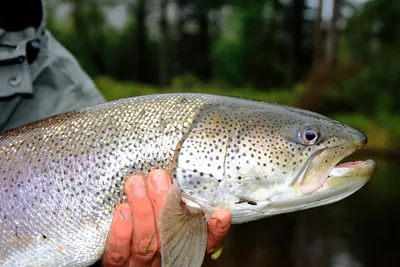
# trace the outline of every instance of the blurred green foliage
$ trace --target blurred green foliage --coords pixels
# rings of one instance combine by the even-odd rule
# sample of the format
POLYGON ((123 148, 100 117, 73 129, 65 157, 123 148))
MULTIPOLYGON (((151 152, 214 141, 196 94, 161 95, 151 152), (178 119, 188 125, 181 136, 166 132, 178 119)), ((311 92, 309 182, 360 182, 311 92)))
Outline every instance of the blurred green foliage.
MULTIPOLYGON (((369 1, 357 12, 349 19, 347 27, 343 35, 343 53, 347 53, 348 56, 347 61, 357 62, 359 66, 358 70, 351 76, 344 79, 340 82, 339 89, 343 99, 353 105, 356 111, 376 118, 380 120, 384 120, 394 113, 398 115, 400 110, 400 39, 399 31, 400 27, 400 1, 386 0, 376 0, 374 1, 369 1)), ((395 127, 398 127, 398 119, 395 127)))
POLYGON ((240 97, 289 105, 294 105, 301 94, 302 86, 298 85, 296 90, 292 90, 272 89, 267 92, 260 91, 250 87, 232 87, 225 84, 213 82, 214 83, 203 83, 194 76, 188 73, 187 75, 179 76, 172 81, 171 86, 166 88, 137 83, 116 81, 108 77, 98 77, 94 80, 97 86, 108 101, 114 100, 122 98, 148 94, 171 93, 183 92, 204 93, 215 94, 240 97))

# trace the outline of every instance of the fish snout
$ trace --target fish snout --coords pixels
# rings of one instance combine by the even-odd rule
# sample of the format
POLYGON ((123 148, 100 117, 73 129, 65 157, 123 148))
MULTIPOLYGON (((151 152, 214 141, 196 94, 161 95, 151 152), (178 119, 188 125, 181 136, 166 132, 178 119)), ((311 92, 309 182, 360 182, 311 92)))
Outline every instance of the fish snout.
POLYGON ((368 143, 368 139, 366 135, 360 131, 357 131, 357 137, 356 146, 357 150, 362 148, 363 147, 368 143))

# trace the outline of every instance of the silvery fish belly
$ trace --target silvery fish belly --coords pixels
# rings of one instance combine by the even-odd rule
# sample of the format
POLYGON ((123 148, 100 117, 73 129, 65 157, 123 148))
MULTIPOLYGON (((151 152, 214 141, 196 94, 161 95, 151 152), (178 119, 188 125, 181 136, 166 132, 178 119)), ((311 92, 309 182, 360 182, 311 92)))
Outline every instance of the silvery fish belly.
POLYGON ((216 209, 227 208, 232 212, 232 223, 240 223, 278 214, 332 203, 350 195, 364 185, 375 171, 375 163, 371 160, 337 164, 344 158, 366 144, 365 135, 347 125, 312 112, 273 104, 220 96, 200 94, 163 94, 124 99, 56 116, 5 132, 0 138, 0 266, 87 266, 98 260, 102 255, 110 226, 114 207, 124 199, 123 190, 124 179, 131 173, 138 172, 146 173, 153 168, 164 168, 171 172, 175 180, 161 211, 159 226, 163 266, 201 266, 205 251, 208 215, 216 209))

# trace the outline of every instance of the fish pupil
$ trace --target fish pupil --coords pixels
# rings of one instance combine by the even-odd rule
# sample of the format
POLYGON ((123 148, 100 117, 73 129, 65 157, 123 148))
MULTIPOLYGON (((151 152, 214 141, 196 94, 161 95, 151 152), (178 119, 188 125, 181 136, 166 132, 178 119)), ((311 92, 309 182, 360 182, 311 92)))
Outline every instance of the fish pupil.
POLYGON ((316 134, 312 131, 307 131, 305 135, 305 136, 308 141, 312 141, 316 138, 316 134))

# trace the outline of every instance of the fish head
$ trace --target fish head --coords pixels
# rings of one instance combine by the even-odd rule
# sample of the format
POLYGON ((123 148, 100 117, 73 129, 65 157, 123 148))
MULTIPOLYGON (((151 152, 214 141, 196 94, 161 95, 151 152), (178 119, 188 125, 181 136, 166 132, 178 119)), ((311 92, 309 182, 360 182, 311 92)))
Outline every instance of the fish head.
POLYGON ((346 124, 312 112, 278 105, 271 105, 265 108, 249 108, 238 112, 235 116, 237 128, 231 137, 227 150, 225 165, 226 188, 229 193, 241 199, 230 207, 236 212, 235 220, 242 222, 277 214, 289 212, 324 205, 338 201, 353 193, 363 186, 372 176, 376 168, 375 163, 371 160, 336 165, 343 159, 364 146, 367 142, 367 137, 361 132, 346 124))
POLYGON ((199 203, 203 208, 210 204, 212 208, 227 208, 231 210, 233 223, 238 223, 254 220, 269 216, 328 204, 339 200, 353 193, 368 181, 375 171, 375 163, 371 160, 338 165, 341 160, 367 144, 367 137, 361 132, 343 123, 313 112, 275 104, 229 99, 229 104, 221 105, 211 108, 197 120, 181 147, 176 172, 178 184, 191 203, 199 203))

